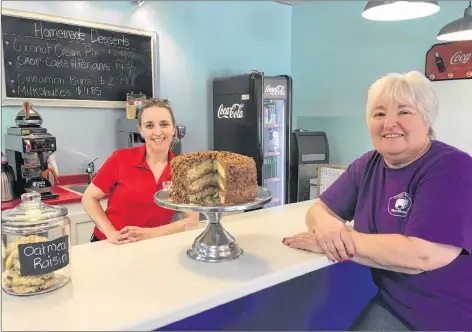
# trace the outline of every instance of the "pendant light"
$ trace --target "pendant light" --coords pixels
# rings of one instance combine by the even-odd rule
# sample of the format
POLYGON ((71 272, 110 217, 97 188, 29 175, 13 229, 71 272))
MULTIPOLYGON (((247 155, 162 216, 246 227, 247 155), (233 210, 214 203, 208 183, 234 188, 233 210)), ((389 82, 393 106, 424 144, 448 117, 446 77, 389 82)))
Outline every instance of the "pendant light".
POLYGON ((455 41, 472 40, 472 1, 469 1, 469 6, 465 9, 463 17, 449 23, 442 28, 438 34, 437 39, 441 41, 455 41))
POLYGON ((133 3, 138 7, 140 7, 144 2, 145 1, 132 0, 133 3))
POLYGON ((362 16, 367 19, 377 21, 397 21, 406 20, 424 17, 432 15, 438 12, 440 8, 437 1, 378 1, 372 0, 367 3, 362 16))

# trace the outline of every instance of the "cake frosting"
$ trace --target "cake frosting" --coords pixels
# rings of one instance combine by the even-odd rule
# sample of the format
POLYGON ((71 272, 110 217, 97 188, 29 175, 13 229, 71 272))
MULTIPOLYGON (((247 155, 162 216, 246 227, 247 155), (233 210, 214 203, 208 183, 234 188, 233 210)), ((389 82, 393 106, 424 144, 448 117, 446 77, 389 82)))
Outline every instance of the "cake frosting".
POLYGON ((202 205, 226 205, 246 203, 255 199, 257 195, 258 186, 256 165, 254 159, 246 156, 226 151, 207 151, 203 152, 193 152, 187 153, 177 156, 171 161, 172 179, 172 184, 171 199, 177 203, 190 203, 202 205))

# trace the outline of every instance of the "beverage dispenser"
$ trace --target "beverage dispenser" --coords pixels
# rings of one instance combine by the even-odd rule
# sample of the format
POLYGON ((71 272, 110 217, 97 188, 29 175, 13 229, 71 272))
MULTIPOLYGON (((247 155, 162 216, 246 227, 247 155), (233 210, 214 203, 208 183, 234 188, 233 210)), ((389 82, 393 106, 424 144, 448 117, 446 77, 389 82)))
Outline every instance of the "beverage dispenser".
MULTIPOLYGON (((329 148, 327 136, 325 132, 313 131, 308 131, 301 129, 293 130, 290 151, 291 156, 290 161, 290 167, 291 177, 289 193, 289 203, 300 202, 316 198, 310 195, 310 187, 316 185, 317 181, 318 166, 329 163, 329 148)), ((316 186, 313 190, 316 192, 316 186)))
POLYGON ((58 183, 56 174, 54 168, 49 168, 48 159, 57 149, 56 139, 52 134, 48 133, 47 129, 41 126, 43 121, 41 115, 31 107, 34 106, 29 102, 23 102, 23 109, 18 112, 15 118, 16 127, 8 127, 5 137, 5 146, 6 160, 13 170, 14 176, 14 193, 15 197, 19 197, 26 192, 40 192, 41 200, 60 197, 52 189, 53 185, 48 178, 49 173, 53 174, 55 179, 55 183, 58 183))

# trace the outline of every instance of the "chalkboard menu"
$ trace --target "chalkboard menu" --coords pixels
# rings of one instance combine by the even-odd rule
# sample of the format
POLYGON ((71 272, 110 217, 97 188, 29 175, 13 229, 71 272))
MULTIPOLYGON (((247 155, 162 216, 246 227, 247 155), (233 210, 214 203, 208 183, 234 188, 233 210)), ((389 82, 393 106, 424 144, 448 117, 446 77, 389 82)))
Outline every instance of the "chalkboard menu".
POLYGON ((31 13, 2 9, 3 60, 4 72, 4 99, 3 104, 18 104, 25 100, 31 101, 34 105, 112 107, 123 107, 126 100, 126 94, 130 92, 143 93, 150 97, 155 95, 155 59, 157 55, 155 50, 156 36, 154 32, 131 29, 31 13))

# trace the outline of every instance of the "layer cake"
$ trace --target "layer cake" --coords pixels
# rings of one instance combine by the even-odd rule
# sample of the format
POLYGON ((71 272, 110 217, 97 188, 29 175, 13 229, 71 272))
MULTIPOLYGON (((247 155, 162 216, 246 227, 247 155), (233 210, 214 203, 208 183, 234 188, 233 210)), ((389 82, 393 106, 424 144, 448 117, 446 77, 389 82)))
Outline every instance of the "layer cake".
POLYGON ((254 159, 249 157, 234 153, 225 151, 207 151, 203 152, 193 152, 187 153, 177 156, 171 161, 172 179, 172 184, 171 199, 177 203, 191 203, 201 205, 226 205, 248 203, 256 198, 258 189, 256 165, 254 159))

